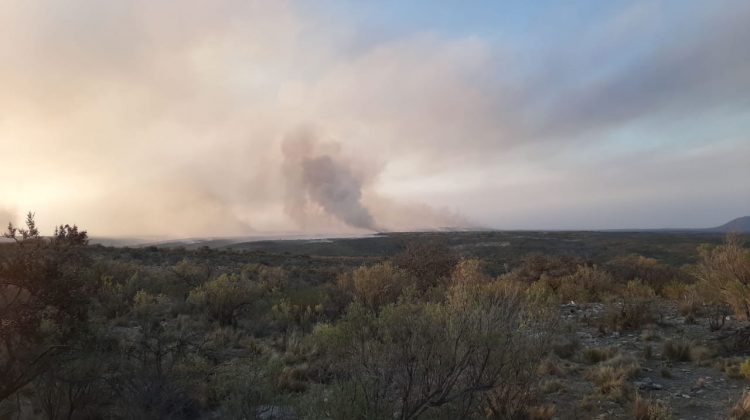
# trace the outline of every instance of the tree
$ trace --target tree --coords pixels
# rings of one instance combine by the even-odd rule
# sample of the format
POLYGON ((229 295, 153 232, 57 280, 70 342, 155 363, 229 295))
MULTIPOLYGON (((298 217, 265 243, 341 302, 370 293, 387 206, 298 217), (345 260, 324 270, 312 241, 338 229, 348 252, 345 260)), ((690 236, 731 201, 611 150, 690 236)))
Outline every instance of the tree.
POLYGON ((72 338, 83 331, 87 316, 86 307, 89 295, 82 277, 88 260, 82 248, 86 245, 86 233, 78 231, 77 227, 66 228, 64 235, 65 240, 48 240, 41 237, 35 223, 33 213, 28 213, 25 229, 17 229, 10 223, 5 237, 14 239, 16 243, 0 245, 0 379, 0 401, 6 399, 39 375, 52 358, 68 349, 72 338))

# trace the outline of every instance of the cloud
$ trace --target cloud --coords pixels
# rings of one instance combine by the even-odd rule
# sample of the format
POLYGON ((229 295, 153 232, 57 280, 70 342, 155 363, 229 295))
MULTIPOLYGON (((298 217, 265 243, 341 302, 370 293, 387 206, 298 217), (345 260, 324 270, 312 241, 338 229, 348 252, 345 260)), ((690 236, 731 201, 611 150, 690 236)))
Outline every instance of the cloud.
MULTIPOLYGON (((739 161, 750 159, 747 148, 732 147, 726 160, 711 158, 705 147, 722 141, 747 142, 750 58, 746 45, 750 8, 740 3, 730 8, 702 2, 680 9, 679 18, 657 7, 641 7, 585 25, 571 35, 549 36, 545 49, 522 55, 524 42, 440 33, 424 28, 373 38, 339 14, 313 13, 296 2, 216 1, 209 7, 198 1, 181 2, 178 8, 168 2, 136 1, 121 3, 52 0, 10 2, 0 16, 0 84, 6 88, 0 98, 0 145, 8 158, 0 168, 0 202, 38 212, 41 221, 78 223, 94 234, 237 235, 265 231, 325 231, 400 230, 454 226, 532 227, 539 221, 561 220, 585 224, 569 213, 579 211, 574 200, 602 203, 598 212, 617 211, 616 200, 603 188, 591 188, 590 179, 602 180, 628 193, 629 200, 648 208, 649 201, 679 188, 686 205, 703 201, 703 190, 686 190, 692 182, 727 199, 726 213, 743 211, 745 203, 731 197, 750 196, 747 185, 735 179, 750 170, 739 161), (691 173, 669 155, 693 150, 700 152, 691 163, 709 171, 691 173), (627 160, 633 150, 651 153, 655 159, 627 160), (623 170, 608 176, 613 154, 623 170), (315 129, 300 133, 299 122, 309 122, 315 129), (652 180, 628 175, 635 172, 651 174, 652 180), (352 45, 352 39, 368 39, 363 45, 352 45), (684 176, 668 177, 670 169, 684 176)), ((645 214, 608 222, 633 225, 648 222, 645 214)), ((706 209, 685 223, 704 220, 711 210, 706 209)))

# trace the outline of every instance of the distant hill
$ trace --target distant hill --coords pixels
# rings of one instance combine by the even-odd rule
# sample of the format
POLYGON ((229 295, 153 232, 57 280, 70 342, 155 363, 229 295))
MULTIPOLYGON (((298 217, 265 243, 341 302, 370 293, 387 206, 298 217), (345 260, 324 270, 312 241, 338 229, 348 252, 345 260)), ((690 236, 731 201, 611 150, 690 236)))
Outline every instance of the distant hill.
POLYGON ((717 227, 706 229, 707 231, 716 232, 729 232, 746 233, 750 233, 750 216, 743 216, 735 219, 723 225, 717 227))

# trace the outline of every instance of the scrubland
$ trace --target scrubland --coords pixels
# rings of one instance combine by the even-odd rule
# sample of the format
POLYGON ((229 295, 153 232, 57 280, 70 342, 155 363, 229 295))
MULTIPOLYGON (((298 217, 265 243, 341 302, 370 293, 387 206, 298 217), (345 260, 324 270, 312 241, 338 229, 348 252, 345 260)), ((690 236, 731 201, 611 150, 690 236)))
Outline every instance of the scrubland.
POLYGON ((25 229, 7 231, 12 240, 0 246, 0 418, 247 419, 441 419, 472 418, 523 419, 630 418, 642 419, 697 418, 750 418, 750 252, 740 236, 714 237, 645 236, 614 248, 601 243, 635 237, 615 233, 573 237, 569 234, 504 237, 501 241, 488 232, 398 235, 332 243, 325 253, 319 244, 271 244, 265 252, 258 244, 233 249, 115 248, 89 245, 86 233, 63 225, 51 237, 40 236, 31 216, 25 229), (543 251, 527 253, 529 241, 543 251))

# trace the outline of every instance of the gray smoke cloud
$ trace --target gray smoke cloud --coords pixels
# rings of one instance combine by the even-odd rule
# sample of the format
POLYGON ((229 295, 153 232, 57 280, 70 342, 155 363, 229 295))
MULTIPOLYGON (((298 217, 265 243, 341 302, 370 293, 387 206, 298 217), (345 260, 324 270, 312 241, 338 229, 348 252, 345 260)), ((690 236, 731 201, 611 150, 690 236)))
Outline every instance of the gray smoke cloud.
POLYGON ((375 222, 371 214, 361 203, 362 191, 360 181, 354 175, 349 168, 340 162, 334 161, 331 156, 322 156, 313 158, 302 161, 302 171, 306 189, 309 198, 320 205, 330 214, 351 226, 373 230, 376 230, 375 222))
POLYGON ((351 227, 369 230, 379 230, 371 213, 362 203, 363 189, 366 178, 363 174, 354 172, 351 163, 339 153, 340 146, 334 142, 324 143, 319 141, 315 132, 310 127, 302 127, 288 134, 281 145, 284 156, 283 170, 286 178, 286 203, 285 208, 289 216, 304 226, 310 223, 311 214, 321 211, 326 215, 351 227))

